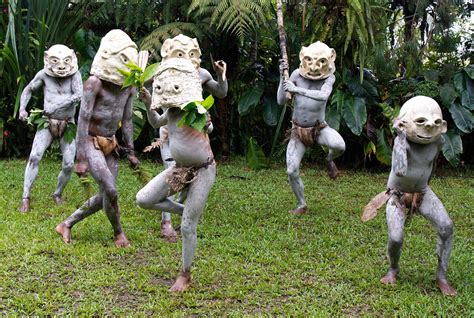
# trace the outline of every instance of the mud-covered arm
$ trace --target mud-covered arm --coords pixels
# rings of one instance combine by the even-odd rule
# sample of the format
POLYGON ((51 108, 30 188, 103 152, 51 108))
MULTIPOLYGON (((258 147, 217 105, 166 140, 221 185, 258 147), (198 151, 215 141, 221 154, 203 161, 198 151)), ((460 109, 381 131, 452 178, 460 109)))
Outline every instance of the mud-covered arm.
POLYGON ((21 95, 20 100, 20 104, 19 119, 24 121, 25 120, 26 120, 28 116, 28 112, 26 111, 26 107, 31 98, 33 91, 37 90, 38 89, 44 85, 44 82, 43 77, 46 76, 43 70, 42 70, 37 73, 33 79, 24 89, 21 95))
POLYGON ((214 96, 218 98, 222 98, 226 97, 228 89, 228 84, 225 75, 225 69, 223 72, 221 69, 221 73, 217 72, 217 82, 213 79, 211 74, 206 70, 200 67, 199 72, 203 88, 214 96))
POLYGON ((90 121, 92 116, 97 96, 102 88, 102 83, 97 77, 91 76, 84 84, 83 94, 81 102, 77 127, 76 140, 76 158, 77 162, 76 169, 76 173, 80 176, 84 176, 87 172, 88 168, 85 145, 89 134, 90 121))
POLYGON ((396 175, 400 177, 406 176, 408 168, 407 153, 407 148, 408 146, 406 136, 405 134, 400 134, 395 138, 393 147, 392 158, 392 168, 396 175))
POLYGON ((437 167, 437 163, 439 155, 442 149, 443 144, 445 143, 445 140, 443 136, 441 135, 438 141, 437 140, 438 152, 435 157, 433 161, 433 165, 432 170, 430 176, 428 180, 428 184, 432 178, 437 167))
POLYGON ((167 124, 167 111, 166 109, 162 115, 161 115, 155 110, 151 108, 151 96, 149 92, 146 88, 142 88, 139 93, 139 99, 144 103, 147 113, 147 115, 148 121, 153 128, 158 128, 167 124))
MULTIPOLYGON (((281 75, 279 84, 277 92, 277 102, 279 105, 283 105, 287 103, 289 99, 283 85, 285 81, 283 77, 283 75, 281 75)), ((280 74, 283 74, 283 71, 288 69, 288 65, 285 61, 280 61, 280 74)), ((294 84, 294 82, 299 75, 298 70, 295 70, 291 75, 289 80, 293 82, 294 84)))
POLYGON ((69 103, 75 103, 80 101, 82 97, 83 93, 83 88, 82 79, 81 77, 80 72, 76 72, 73 76, 71 86, 72 90, 72 94, 68 99, 69 103))
MULTIPOLYGON (((294 81, 291 81, 291 76, 289 81, 283 81, 283 89, 288 92, 301 95, 315 100, 322 101, 327 101, 329 98, 332 91, 335 80, 335 76, 331 74, 328 78, 324 79, 324 82, 320 90, 315 90, 302 88, 295 85, 294 81)), ((293 76, 294 72, 292 75, 293 76)))
POLYGON ((130 163, 133 167, 138 166, 139 162, 135 155, 134 149, 133 138, 133 99, 137 89, 129 87, 130 91, 129 97, 126 103, 122 119, 122 133, 126 149, 128 159, 129 159, 130 163))

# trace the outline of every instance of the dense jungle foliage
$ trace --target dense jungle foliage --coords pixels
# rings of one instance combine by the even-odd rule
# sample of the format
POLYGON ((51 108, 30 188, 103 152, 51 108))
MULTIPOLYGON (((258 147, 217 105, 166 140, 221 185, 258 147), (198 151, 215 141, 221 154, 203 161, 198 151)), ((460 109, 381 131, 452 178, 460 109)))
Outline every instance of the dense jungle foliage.
MULTIPOLYGON (((267 158, 282 160, 285 150, 285 131, 290 125, 291 105, 279 106, 276 102, 276 93, 279 81, 278 65, 280 56, 274 0, 181 0, 167 1, 137 0, 73 1, 61 0, 41 1, 11 0, 2 2, 0 37, 0 151, 2 156, 25 156, 28 152, 35 129, 18 120, 19 97, 23 88, 43 66, 43 52, 52 44, 63 43, 77 52, 81 74, 86 79, 101 37, 111 29, 119 28, 127 32, 140 48, 151 51, 151 63, 160 61, 159 51, 163 40, 181 33, 198 38, 203 53, 201 66, 212 71, 209 54, 226 61, 229 86, 228 97, 217 101, 211 112, 216 131, 211 135, 214 152, 222 158, 235 154, 246 154, 253 166, 262 166, 267 158)), ((474 121, 474 73, 472 43, 467 22, 474 5, 462 0, 285 0, 284 15, 290 71, 298 67, 300 47, 319 40, 337 50, 336 81, 327 110, 327 122, 342 134, 348 147, 341 161, 356 167, 390 164, 393 133, 391 122, 404 102, 411 97, 420 94, 435 98, 441 106, 449 128, 443 150, 444 158, 454 166, 474 163, 474 140, 472 132, 474 121)), ((135 102, 136 148, 142 149, 151 142, 156 132, 147 124, 143 104, 135 102)), ((42 106, 41 92, 37 92, 28 109, 42 106)), ((318 159, 324 157, 324 151, 316 147, 310 151, 310 158, 318 159)))

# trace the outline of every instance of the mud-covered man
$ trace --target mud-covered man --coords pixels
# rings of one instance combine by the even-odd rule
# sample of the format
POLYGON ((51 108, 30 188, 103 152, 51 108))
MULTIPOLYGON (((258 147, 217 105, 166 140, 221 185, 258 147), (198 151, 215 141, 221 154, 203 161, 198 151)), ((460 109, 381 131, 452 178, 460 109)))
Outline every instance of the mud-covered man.
POLYGON ((117 141, 114 135, 121 124, 124 141, 130 163, 134 166, 140 164, 134 154, 133 142, 132 101, 137 90, 132 87, 122 89, 124 77, 117 69, 126 69, 125 64, 131 61, 137 63, 138 54, 136 45, 127 34, 120 30, 112 30, 103 37, 98 51, 92 64, 91 71, 92 76, 84 83, 84 94, 81 104, 76 138, 78 143, 76 171, 79 176, 85 176, 89 170, 99 186, 99 192, 87 201, 64 221, 57 226, 56 230, 66 244, 71 243, 71 229, 75 224, 103 208, 113 228, 114 234, 114 242, 117 247, 126 247, 130 245, 121 227, 116 184, 118 169, 117 141))
MULTIPOLYGON (((180 33, 178 36, 165 40, 161 49, 162 63, 171 58, 182 58, 191 61, 197 70, 201 80, 202 88, 218 98, 223 98, 227 95, 228 85, 226 77, 226 63, 223 61, 212 61, 214 70, 217 75, 217 81, 213 79, 209 71, 201 67, 201 51, 197 39, 186 36, 180 33)), ((169 147, 168 126, 160 126, 160 116, 156 110, 147 107, 148 121, 155 128, 160 127, 160 151, 163 162, 166 169, 174 165, 174 161, 171 155, 169 147)), ((177 234, 172 226, 171 219, 171 214, 168 212, 162 212, 161 234, 167 241, 174 242, 177 240, 177 234)), ((146 92, 142 90, 141 95, 141 99, 149 99, 144 105, 151 105, 150 95, 146 92)), ((183 201, 186 195, 186 190, 179 195, 179 201, 183 201)), ((207 133, 211 133, 213 128, 213 124, 209 121, 207 133)))
MULTIPOLYGON (((325 44, 318 41, 307 47, 302 47, 299 55, 300 61, 300 68, 293 71, 288 81, 281 78, 276 99, 280 105, 284 105, 288 100, 287 93, 291 93, 294 99, 294 107, 292 115, 292 125, 290 138, 286 153, 287 169, 290 184, 297 199, 297 207, 288 213, 295 214, 304 214, 308 208, 304 195, 304 186, 299 174, 299 167, 307 147, 317 144, 327 147, 329 151, 327 158, 328 164, 328 174, 330 178, 335 179, 338 173, 336 166, 333 160, 342 155, 345 150, 345 142, 337 131, 327 125, 325 118, 326 105, 331 93, 335 79, 335 66, 336 52, 325 44)), ((281 70, 288 69, 288 65, 284 61, 280 65, 281 70)))
POLYGON ((42 115, 45 122, 44 127, 36 132, 28 162, 25 171, 24 188, 20 211, 25 212, 29 211, 30 205, 30 189, 37 176, 40 162, 44 153, 55 138, 59 139, 62 155, 62 168, 59 175, 56 189, 52 195, 54 202, 58 204, 63 201, 62 196, 63 190, 70 179, 73 168, 76 146, 74 138, 75 118, 76 107, 82 97, 82 81, 78 68, 77 59, 74 51, 63 45, 58 44, 53 46, 44 53, 44 69, 38 72, 33 79, 24 89, 21 96, 19 118, 24 121, 28 119, 27 105, 31 98, 33 91, 43 88, 44 98, 44 108, 42 115), (72 137, 69 141, 65 136, 66 130, 71 130, 72 137))

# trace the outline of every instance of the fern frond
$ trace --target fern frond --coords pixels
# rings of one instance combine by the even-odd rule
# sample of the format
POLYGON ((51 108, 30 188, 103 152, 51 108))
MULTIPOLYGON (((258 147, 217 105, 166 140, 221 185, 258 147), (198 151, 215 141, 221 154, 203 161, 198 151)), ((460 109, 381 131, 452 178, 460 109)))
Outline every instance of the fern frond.
POLYGON ((203 32, 203 28, 200 28, 197 24, 185 22, 175 22, 163 25, 157 28, 153 31, 147 36, 143 38, 139 44, 140 50, 149 50, 152 55, 156 60, 160 60, 160 50, 163 43, 166 39, 171 38, 181 33, 188 35, 188 36, 201 38, 204 34, 203 32))

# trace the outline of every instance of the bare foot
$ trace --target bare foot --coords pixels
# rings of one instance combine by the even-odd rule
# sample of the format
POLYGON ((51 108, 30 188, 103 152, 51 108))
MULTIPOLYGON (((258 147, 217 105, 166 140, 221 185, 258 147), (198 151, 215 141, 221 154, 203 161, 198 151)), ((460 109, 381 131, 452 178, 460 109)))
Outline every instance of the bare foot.
POLYGON ((186 290, 190 285, 191 281, 191 275, 190 271, 181 271, 175 282, 171 288, 168 290, 171 292, 182 292, 186 290))
POLYGON ((397 271, 395 270, 390 269, 385 276, 380 279, 381 283, 386 284, 384 285, 394 284, 396 281, 397 271))
POLYGON ((52 197, 53 201, 58 205, 64 203, 64 201, 61 196, 60 196, 53 194, 52 197))
POLYGON ((457 291, 444 279, 439 279, 438 277, 437 282, 437 284, 444 296, 455 296, 457 295, 457 291))
POLYGON ((172 226, 171 221, 163 221, 161 224, 161 237, 162 237, 168 242, 173 243, 177 242, 177 234, 173 227, 172 226))
POLYGON ((57 233, 61 236, 64 243, 66 244, 70 244, 71 242, 71 228, 68 226, 63 222, 63 223, 58 224, 55 229, 57 233))
POLYGON ((115 236, 114 241, 116 247, 129 247, 130 245, 130 243, 123 232, 115 236))
POLYGON ((29 198, 23 198, 20 206, 19 211, 25 213, 29 211, 30 202, 29 198))
POLYGON ((307 209, 306 207, 299 207, 293 210, 289 210, 288 213, 290 214, 297 215, 301 215, 306 213, 307 209))
POLYGON ((337 178, 338 174, 339 173, 337 168, 334 162, 332 161, 331 160, 328 164, 328 170, 327 172, 330 179, 335 180, 337 178))

